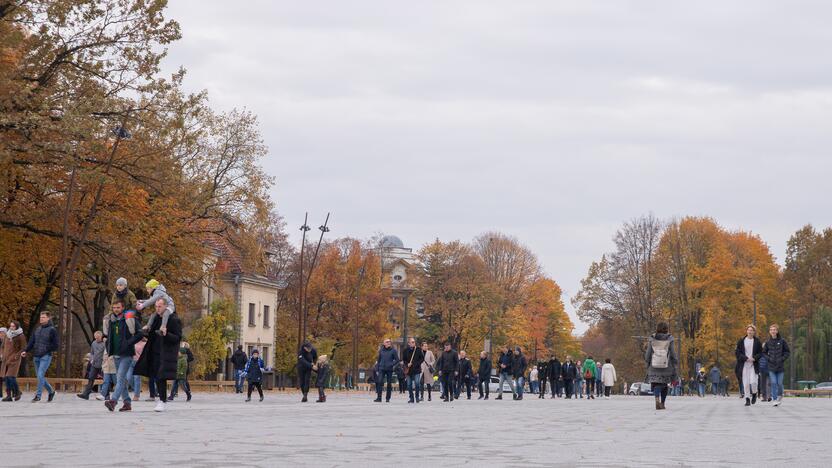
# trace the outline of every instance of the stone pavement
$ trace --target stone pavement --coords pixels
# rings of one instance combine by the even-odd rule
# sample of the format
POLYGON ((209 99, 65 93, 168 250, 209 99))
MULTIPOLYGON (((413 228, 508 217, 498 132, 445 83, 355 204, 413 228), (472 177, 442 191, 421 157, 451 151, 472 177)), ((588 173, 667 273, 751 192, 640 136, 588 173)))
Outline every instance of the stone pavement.
POLYGON ((278 466, 539 466, 829 466, 832 459, 832 398, 787 399, 779 409, 763 403, 747 409, 739 398, 669 398, 667 411, 655 412, 651 397, 614 397, 610 400, 526 400, 434 402, 409 405, 403 395, 395 394, 392 404, 376 404, 365 394, 331 393, 327 404, 300 404, 296 395, 267 393, 265 401, 245 403, 239 395, 196 393, 192 402, 173 402, 168 413, 152 413, 153 402, 137 402, 132 413, 109 413, 100 401, 83 401, 69 394, 59 394, 54 403, 0 403, 3 449, 0 466, 278 466))

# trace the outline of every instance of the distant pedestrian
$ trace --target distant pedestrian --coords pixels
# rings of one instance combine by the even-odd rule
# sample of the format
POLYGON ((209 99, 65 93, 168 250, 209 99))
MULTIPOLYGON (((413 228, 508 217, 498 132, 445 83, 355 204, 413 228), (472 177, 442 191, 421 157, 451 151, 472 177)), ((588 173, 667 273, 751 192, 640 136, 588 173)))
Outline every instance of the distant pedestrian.
POLYGON ((453 401, 455 392, 454 389, 454 383, 455 379, 458 374, 459 362, 459 357, 456 351, 452 349, 451 343, 445 342, 444 349, 438 360, 436 365, 442 387, 442 400, 445 402, 453 401))
POLYGON ((582 361, 576 361, 576 368, 577 374, 574 381, 575 393, 580 399, 583 399, 584 387, 584 373, 582 361))
POLYGON ((59 340, 57 331, 53 325, 51 320, 51 316, 49 312, 41 312, 39 319, 39 326, 35 330, 30 338, 26 348, 20 355, 25 358, 30 353, 33 355, 37 381, 36 393, 31 402, 36 402, 41 401, 42 390, 45 388, 48 393, 48 403, 54 399, 55 391, 46 378, 47 371, 51 364, 54 352, 58 351, 59 345, 59 340))
POLYGON ((489 396, 490 379, 492 370, 492 362, 486 351, 482 351, 480 354, 480 359, 477 373, 478 377, 478 383, 479 399, 483 399, 487 400, 489 396))
POLYGON ((457 376, 457 385, 455 397, 458 399, 464 386, 466 391, 467 399, 470 400, 471 398, 473 378, 474 378, 472 365, 470 359, 468 359, 465 351, 464 350, 459 353, 459 366, 457 376))
POLYGON ((501 355, 498 360, 499 381, 498 388, 498 395, 495 400, 502 400, 502 395, 505 382, 508 382, 515 400, 517 397, 517 393, 512 377, 512 354, 507 346, 503 346, 501 355))
POLYGON ((741 372, 742 378, 740 382, 745 398, 745 406, 750 406, 756 403, 758 386, 759 358, 762 354, 762 345, 759 339, 756 335, 756 327, 750 323, 746 328, 746 336, 738 340, 735 351, 737 362, 737 369, 741 372))
POLYGON ((533 363, 532 368, 529 374, 530 393, 535 394, 539 393, 538 389, 539 379, 539 371, 536 363, 533 363))
POLYGON ((525 374, 527 366, 527 362, 526 358, 523 354, 520 346, 516 346, 512 358, 512 373, 515 383, 517 394, 515 398, 517 400, 522 400, 525 384, 525 374))
POLYGON ((549 373, 548 360, 542 359, 537 363, 538 383, 538 392, 541 399, 545 398, 546 393, 546 389, 548 381, 548 371, 549 373))
POLYGON ((548 363, 548 378, 550 382, 551 394, 551 398, 562 397, 563 389, 562 364, 553 354, 548 363))
POLYGON ((584 360, 583 367, 583 375, 586 387, 587 399, 595 399, 594 392, 595 394, 596 379, 598 372, 597 366, 591 355, 584 360))
POLYGON ((718 391, 719 385, 721 381, 721 372, 717 364, 713 364, 715 365, 710 369, 709 375, 709 379, 711 386, 711 391, 713 396, 717 396, 719 392, 718 391))
POLYGON ((759 366, 759 382, 758 386, 760 397, 763 401, 771 401, 770 394, 768 360, 766 354, 763 352, 758 360, 759 366))
POLYGON ((562 376, 564 389, 567 399, 571 399, 575 391, 575 382, 579 374, 577 365, 572 360, 571 356, 567 355, 565 361, 562 365, 562 376))
POLYGON ((601 375, 601 379, 604 389, 604 397, 609 400, 612 387, 614 386, 617 379, 616 370, 612 363, 610 358, 605 359, 605 363, 602 367, 600 375, 601 375))
POLYGON ((19 321, 12 320, 2 340, 2 348, 0 352, 2 356, 2 364, 0 364, 0 375, 4 382, 6 390, 6 396, 2 401, 19 401, 22 395, 17 381, 17 377, 22 359, 22 354, 27 345, 26 339, 19 321))
POLYGON ((251 356, 246 365, 245 368, 246 379, 248 383, 247 395, 246 402, 251 401, 251 396, 253 389, 257 389, 261 402, 263 401, 264 397, 262 389, 262 377, 265 370, 265 365, 263 361, 260 357, 258 349, 253 349, 251 352, 251 356))
POLYGON ((769 338, 763 347, 763 352, 767 359, 771 391, 770 396, 774 402, 774 406, 778 406, 782 403, 783 391, 784 365, 785 361, 790 357, 790 351, 787 342, 780 336, 778 324, 772 324, 769 329, 769 338))
POLYGON ((427 388, 428 396, 428 401, 431 401, 431 395, 434 382, 434 378, 436 359, 435 355, 431 351, 427 342, 423 342, 421 346, 424 356, 424 360, 421 367, 422 371, 421 375, 420 394, 420 400, 424 401, 424 389, 427 388))
POLYGON ((103 333, 97 330, 94 334, 94 339, 90 346, 90 361, 86 377, 87 379, 87 384, 82 392, 76 395, 80 398, 88 400, 93 388, 95 381, 102 370, 103 360, 106 344, 103 340, 103 333))
POLYGON ((309 341, 303 343, 298 353, 297 366, 299 384, 302 394, 302 398, 301 402, 307 402, 313 368, 318 358, 317 350, 316 350, 309 341))
POLYGON ((190 361, 194 360, 193 355, 185 342, 182 342, 179 352, 177 363, 177 372, 176 379, 173 384, 168 400, 172 401, 176 398, 179 387, 182 387, 186 394, 186 401, 191 401, 192 396, 188 380, 188 376, 190 365, 190 361))
POLYGON ((700 368, 699 372, 696 377, 696 381, 698 393, 700 397, 704 397, 706 388, 707 377, 705 371, 705 367, 700 368))
POLYGON ((327 355, 320 355, 314 369, 317 374, 316 381, 316 385, 319 396, 315 403, 326 403, 326 397, 325 390, 330 373, 330 365, 327 355))
POLYGON ((388 338, 383 340, 383 344, 378 353, 378 366, 379 379, 377 383, 377 398, 375 402, 381 402, 384 383, 386 380, 386 403, 390 402, 392 391, 392 380, 395 367, 400 364, 400 360, 397 351, 392 345, 392 341, 388 338))
POLYGON ((677 369, 678 361, 673 347, 674 339, 670 333, 666 322, 660 322, 657 326, 656 332, 649 339, 645 355, 645 360, 647 364, 647 379, 651 386, 655 399, 656 410, 664 410, 669 384, 677 378, 677 369))
POLYGON ((246 365, 248 361, 248 357, 244 351, 242 345, 238 345, 231 358, 231 362, 234 367, 235 393, 243 393, 243 376, 246 365))

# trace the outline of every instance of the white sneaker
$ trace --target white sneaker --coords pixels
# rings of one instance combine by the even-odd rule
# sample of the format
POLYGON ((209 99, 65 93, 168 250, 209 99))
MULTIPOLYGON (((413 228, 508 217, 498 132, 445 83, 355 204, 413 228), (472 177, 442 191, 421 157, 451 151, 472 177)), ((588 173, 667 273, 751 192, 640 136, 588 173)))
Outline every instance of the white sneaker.
POLYGON ((160 400, 154 409, 155 412, 165 412, 166 410, 166 403, 161 401, 160 400))
POLYGON ((780 397, 774 402, 773 406, 777 407, 780 406, 780 405, 782 401, 782 397, 780 397))
POLYGON ((103 401, 104 399, 104 397, 100 394, 96 394, 95 399, 99 401, 103 401))

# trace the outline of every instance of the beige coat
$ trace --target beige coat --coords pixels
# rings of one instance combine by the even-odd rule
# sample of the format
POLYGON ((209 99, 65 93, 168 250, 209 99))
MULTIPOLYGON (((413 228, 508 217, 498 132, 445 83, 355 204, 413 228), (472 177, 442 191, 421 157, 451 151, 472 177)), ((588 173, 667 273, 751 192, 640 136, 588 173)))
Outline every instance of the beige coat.
POLYGON ((610 363, 605 363, 602 367, 601 374, 601 378, 604 386, 613 387, 617 379, 616 372, 614 366, 610 363))
POLYGON ((422 380, 424 383, 432 385, 433 383, 433 375, 430 371, 429 366, 435 368, 436 359, 432 351, 429 350, 425 352, 425 358, 422 364, 422 380))

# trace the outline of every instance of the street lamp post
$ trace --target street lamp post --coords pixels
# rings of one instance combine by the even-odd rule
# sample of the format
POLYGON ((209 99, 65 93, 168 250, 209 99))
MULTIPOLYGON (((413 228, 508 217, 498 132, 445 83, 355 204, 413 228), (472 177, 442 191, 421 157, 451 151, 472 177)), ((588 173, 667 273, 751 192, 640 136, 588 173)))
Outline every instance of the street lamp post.
POLYGON ((304 254, 306 233, 311 229, 308 225, 308 211, 305 215, 304 222, 300 229, 302 232, 302 239, 300 255, 300 260, 298 280, 299 281, 298 302, 298 322, 297 345, 297 349, 299 350, 303 343, 305 330, 304 317, 304 306, 303 302, 304 296, 304 278, 303 274, 304 254))

